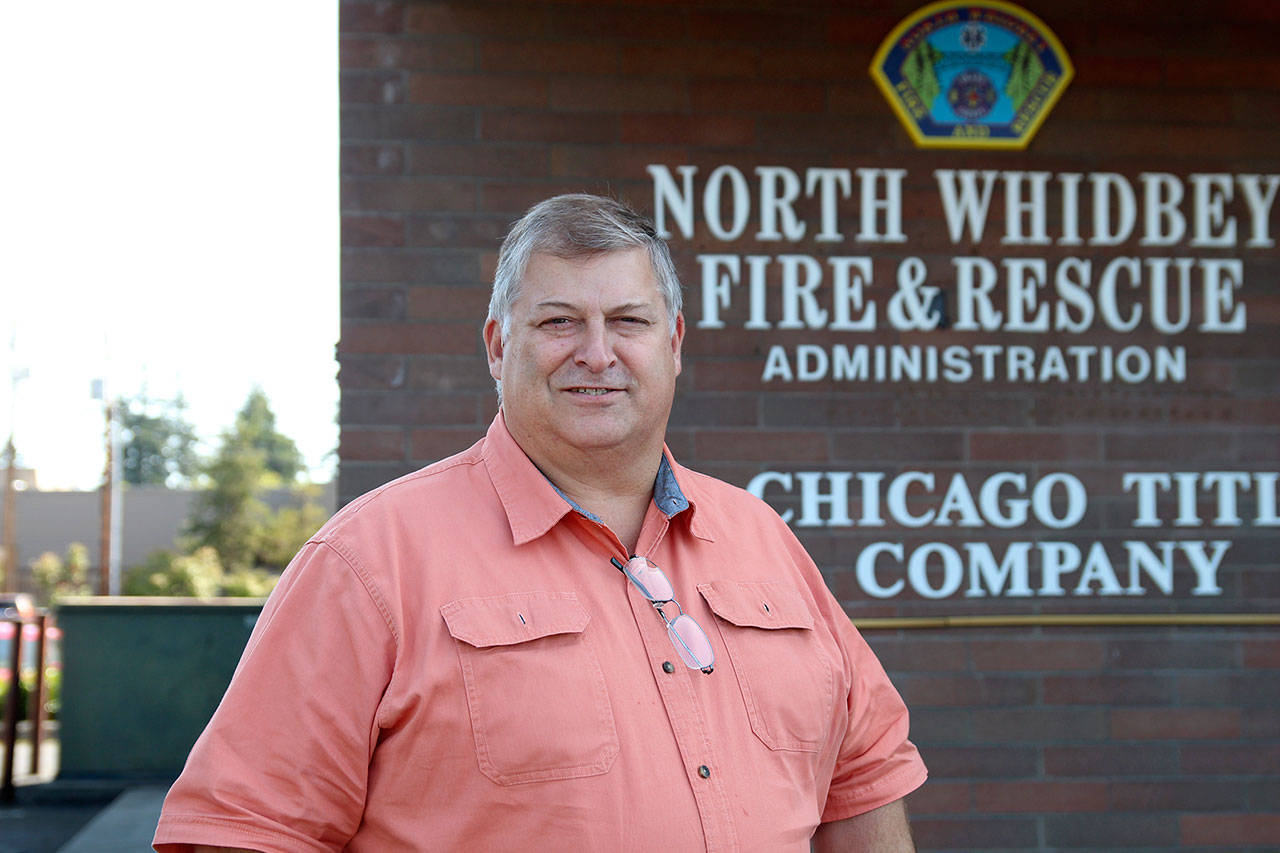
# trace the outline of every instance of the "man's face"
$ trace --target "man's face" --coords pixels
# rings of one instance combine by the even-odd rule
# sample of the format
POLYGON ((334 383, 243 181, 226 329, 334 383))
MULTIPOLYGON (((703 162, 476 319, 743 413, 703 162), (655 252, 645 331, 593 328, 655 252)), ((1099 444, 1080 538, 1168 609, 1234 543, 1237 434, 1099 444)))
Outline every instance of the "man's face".
POLYGON ((646 249, 636 248, 570 260, 539 253, 531 257, 510 315, 509 331, 505 339, 494 321, 487 322, 484 331, 491 375, 502 382, 503 414, 512 433, 531 458, 553 460, 570 450, 587 451, 633 447, 638 450, 663 438, 672 402, 684 329, 682 315, 673 330, 646 249))

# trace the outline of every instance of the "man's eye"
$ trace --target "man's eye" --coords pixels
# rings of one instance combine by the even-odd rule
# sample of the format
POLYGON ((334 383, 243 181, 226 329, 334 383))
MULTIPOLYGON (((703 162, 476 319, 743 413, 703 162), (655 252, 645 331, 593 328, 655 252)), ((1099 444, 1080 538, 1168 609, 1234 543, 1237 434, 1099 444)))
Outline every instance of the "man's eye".
POLYGON ((543 326, 565 326, 571 322, 568 318, 560 317, 556 317, 543 321, 543 326))

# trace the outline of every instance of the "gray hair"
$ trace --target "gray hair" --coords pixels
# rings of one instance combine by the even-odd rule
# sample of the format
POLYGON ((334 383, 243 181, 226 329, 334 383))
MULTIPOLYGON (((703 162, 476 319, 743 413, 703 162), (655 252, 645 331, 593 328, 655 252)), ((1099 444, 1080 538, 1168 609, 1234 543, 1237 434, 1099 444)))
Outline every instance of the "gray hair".
POLYGON ((681 288, 668 247, 658 235, 652 222, 622 202, 604 197, 585 194, 565 194, 546 199, 531 208, 513 226, 501 245, 489 308, 488 318, 497 322, 505 339, 510 330, 511 309, 519 294, 519 286, 533 254, 544 253, 567 259, 587 257, 607 252, 637 248, 647 249, 673 332, 682 304, 681 288))

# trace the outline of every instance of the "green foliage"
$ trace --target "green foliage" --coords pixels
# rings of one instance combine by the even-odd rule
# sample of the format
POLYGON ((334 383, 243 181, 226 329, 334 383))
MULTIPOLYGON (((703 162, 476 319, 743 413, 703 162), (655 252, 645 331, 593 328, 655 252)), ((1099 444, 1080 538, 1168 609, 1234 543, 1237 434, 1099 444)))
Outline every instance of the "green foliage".
POLYGON ((61 557, 53 552, 45 552, 31 562, 32 575, 38 590, 38 600, 43 605, 51 605, 67 595, 86 595, 92 591, 88 576, 90 561, 88 548, 82 543, 73 542, 68 547, 65 557, 61 557))
POLYGON ((217 552, 212 547, 201 547, 189 554, 179 554, 169 550, 160 550, 152 553, 144 563, 127 571, 122 579, 123 593, 129 595, 212 597, 219 593, 224 571, 217 552))
POLYGON ((190 480, 198 471, 199 463, 196 451, 196 434, 194 428, 185 418, 186 404, 182 397, 168 401, 152 401, 142 395, 131 400, 121 401, 120 420, 122 431, 122 471, 125 482, 136 485, 175 485, 190 480))
POLYGON ((217 452, 199 468, 204 489, 197 497, 177 551, 156 551, 141 565, 129 570, 122 581, 125 594, 167 596, 240 596, 259 597, 267 595, 294 554, 325 521, 327 514, 319 501, 319 487, 297 483, 297 476, 303 469, 303 459, 292 440, 278 433, 269 403, 260 389, 254 389, 230 429, 223 433, 217 452), (269 490, 287 488, 283 505, 273 506, 265 500, 269 490))
POLYGON ((198 497, 186 530, 190 548, 208 547, 215 550, 227 571, 235 575, 253 569, 281 570, 312 533, 322 525, 327 514, 317 501, 318 491, 312 486, 294 485, 287 504, 275 510, 262 499, 265 490, 294 482, 302 467, 302 458, 293 441, 275 431, 275 417, 262 390, 254 389, 231 430, 224 433, 217 453, 203 469, 209 487, 198 497))
MULTIPOLYGON (((54 666, 46 666, 44 687, 45 693, 44 710, 46 720, 57 719, 60 710, 61 698, 61 669, 54 666)), ((19 680, 19 687, 17 717, 19 721, 28 719, 31 693, 35 690, 35 669, 29 669, 21 672, 19 680)), ((6 705, 10 681, 6 678, 0 681, 0 716, 2 716, 6 705)))
POLYGON ((259 388, 254 387, 243 408, 237 415, 234 427, 229 435, 224 435, 224 448, 229 441, 237 452, 253 449, 262 452, 265 467, 279 477, 280 482, 286 484, 294 482, 304 469, 303 458, 294 441, 277 431, 275 417, 265 393, 259 388))

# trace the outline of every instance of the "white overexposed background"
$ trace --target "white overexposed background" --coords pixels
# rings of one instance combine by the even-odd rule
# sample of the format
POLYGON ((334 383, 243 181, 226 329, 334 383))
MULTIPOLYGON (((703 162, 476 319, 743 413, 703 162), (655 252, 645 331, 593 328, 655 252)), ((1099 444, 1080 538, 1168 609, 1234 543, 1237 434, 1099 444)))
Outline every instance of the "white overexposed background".
POLYGON ((207 452, 256 384, 266 392, 277 415, 279 430, 297 441, 316 480, 328 480, 335 464, 337 396, 335 351, 339 322, 337 4, 307 0, 224 0, 214 3, 64 1, 7 5, 0 33, 0 97, 4 118, 0 139, 0 447, 13 429, 20 464, 35 468, 40 489, 96 488, 101 479, 104 456, 103 404, 91 398, 92 380, 105 377, 111 395, 169 398, 181 393, 207 452))

